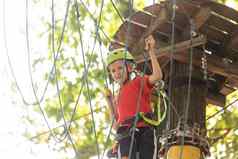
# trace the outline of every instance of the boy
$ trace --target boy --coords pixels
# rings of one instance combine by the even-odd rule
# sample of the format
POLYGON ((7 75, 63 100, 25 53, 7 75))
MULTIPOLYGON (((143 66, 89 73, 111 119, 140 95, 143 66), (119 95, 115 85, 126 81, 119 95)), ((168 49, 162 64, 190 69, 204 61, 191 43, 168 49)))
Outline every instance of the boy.
MULTIPOLYGON (((152 113, 152 109, 150 103, 150 98, 152 91, 153 86, 157 81, 162 79, 162 72, 161 70, 155 54, 155 42, 154 37, 150 36, 145 39, 145 50, 147 50, 150 57, 151 62, 152 66, 152 74, 143 76, 137 75, 132 79, 131 75, 135 69, 133 66, 135 62, 133 56, 129 53, 122 49, 115 51, 108 55, 107 62, 107 68, 109 72, 111 79, 119 85, 119 90, 117 96, 113 97, 111 93, 108 93, 107 98, 110 107, 111 113, 115 116, 116 120, 115 128, 117 129, 117 134, 125 137, 120 137, 118 141, 119 145, 120 156, 124 159, 128 159, 130 148, 131 140, 132 138, 128 131, 133 125, 133 120, 139 111, 148 114, 152 113), (124 136, 125 132, 128 132, 126 136, 124 136)), ((138 121, 136 124, 136 129, 134 141, 132 149, 131 159, 136 159, 136 152, 139 152, 139 159, 152 159, 154 150, 154 140, 153 142, 154 135, 153 130, 146 124, 142 121, 138 121)))

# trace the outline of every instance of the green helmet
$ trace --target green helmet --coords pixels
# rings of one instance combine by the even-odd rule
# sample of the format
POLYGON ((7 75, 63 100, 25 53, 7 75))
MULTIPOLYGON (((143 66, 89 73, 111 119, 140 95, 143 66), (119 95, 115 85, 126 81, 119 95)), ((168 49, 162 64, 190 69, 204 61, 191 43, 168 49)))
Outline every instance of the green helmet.
POLYGON ((107 66, 108 66, 115 61, 120 60, 124 60, 122 59, 126 60, 130 60, 134 61, 134 57, 124 48, 119 48, 121 49, 116 49, 109 53, 109 55, 108 55, 106 60, 107 62, 107 66))

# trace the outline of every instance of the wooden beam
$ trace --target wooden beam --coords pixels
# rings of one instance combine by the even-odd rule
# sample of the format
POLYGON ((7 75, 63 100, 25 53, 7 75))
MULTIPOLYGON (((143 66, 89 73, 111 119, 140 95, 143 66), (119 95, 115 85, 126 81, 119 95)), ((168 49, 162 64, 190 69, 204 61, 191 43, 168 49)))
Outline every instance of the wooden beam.
MULTIPOLYGON (((192 41, 190 40, 185 41, 177 43, 178 44, 175 44, 174 48, 170 47, 172 46, 166 46, 168 47, 161 48, 156 51, 156 56, 159 58, 165 56, 170 56, 170 54, 172 50, 173 48, 176 53, 177 52, 182 51, 188 49, 192 47, 194 47, 205 44, 206 42, 206 37, 205 37, 201 35, 201 36, 198 37, 193 39, 192 41)), ((140 55, 136 57, 136 62, 139 63, 144 62, 144 60, 145 60, 143 55, 140 55)))
MULTIPOLYGON (((225 60, 213 54, 211 55, 207 55, 208 69, 209 72, 212 72, 216 74, 223 75, 221 76, 232 78, 233 82, 235 85, 232 86, 237 87, 238 87, 238 64, 234 63, 228 63, 223 61, 225 60)), ((199 37, 194 39, 193 40, 192 44, 190 40, 175 44, 174 49, 175 51, 173 55, 172 54, 173 58, 181 62, 185 63, 189 63, 189 59, 188 48, 193 47, 204 44, 206 40, 202 37, 199 37)), ((171 54, 171 50, 172 48, 173 47, 170 46, 156 50, 156 55, 159 59, 160 58, 164 56, 170 58, 171 54)), ((194 48, 193 59, 193 65, 200 67, 201 67, 201 59, 203 54, 204 53, 195 49, 194 48)), ((144 62, 144 58, 141 54, 140 56, 136 57, 136 61, 139 63, 144 62)))
MULTIPOLYGON (((208 69, 209 72, 213 72, 213 73, 221 75, 225 77, 233 78, 238 80, 238 64, 229 63, 223 62, 225 61, 221 58, 215 55, 207 55, 208 69)), ((193 59, 193 64, 196 66, 200 67, 201 65, 202 52, 201 52, 194 50, 193 59)), ((182 52, 174 54, 174 58, 182 62, 188 63, 189 62, 189 58, 188 53, 186 56, 186 53, 182 52)), ((167 54, 166 56, 168 56, 167 54)))
MULTIPOLYGON (((208 67, 208 72, 212 72, 216 74, 222 75, 222 76, 231 78, 234 81, 232 86, 237 87, 238 87, 238 64, 234 64, 226 63, 221 59, 223 58, 218 57, 215 55, 207 55, 208 67)), ((178 53, 174 54, 174 59, 184 63, 189 63, 189 55, 183 52, 178 53)), ((194 50, 193 59, 193 65, 199 67, 201 67, 201 63, 202 53, 196 52, 194 50)), ((168 55, 167 55, 168 57, 170 56, 168 55)))

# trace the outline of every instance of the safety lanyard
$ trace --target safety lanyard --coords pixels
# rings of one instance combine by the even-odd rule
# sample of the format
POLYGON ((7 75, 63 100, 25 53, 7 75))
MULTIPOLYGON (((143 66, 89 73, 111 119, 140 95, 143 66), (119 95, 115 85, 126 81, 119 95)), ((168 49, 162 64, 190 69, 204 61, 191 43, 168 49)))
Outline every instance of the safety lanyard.
POLYGON ((159 91, 158 89, 157 93, 158 91, 158 102, 156 108, 158 110, 154 110, 157 111, 157 120, 154 120, 147 117, 145 115, 143 112, 139 112, 139 117, 143 119, 144 121, 150 125, 155 126, 155 127, 159 126, 161 122, 165 119, 167 110, 167 104, 165 98, 166 100, 166 96, 164 92, 163 91, 159 91), (161 103, 160 99, 161 101, 161 95, 163 99, 164 111, 162 115, 161 114, 160 103, 161 103))

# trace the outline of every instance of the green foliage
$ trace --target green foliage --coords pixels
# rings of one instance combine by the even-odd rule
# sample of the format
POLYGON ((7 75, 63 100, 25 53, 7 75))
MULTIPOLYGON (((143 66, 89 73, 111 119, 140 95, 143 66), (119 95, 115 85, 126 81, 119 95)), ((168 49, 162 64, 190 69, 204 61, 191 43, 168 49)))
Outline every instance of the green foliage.
MULTIPOLYGON (((237 105, 233 104, 235 105, 231 105, 228 109, 212 118, 207 123, 209 131, 208 132, 208 136, 212 139, 219 137, 220 137, 220 139, 216 141, 212 146, 211 144, 212 155, 213 157, 217 157, 227 159, 231 159, 235 157, 233 156, 237 156, 237 152, 238 144, 237 139, 238 141, 238 135, 237 131, 238 123, 234 121, 238 121, 238 114, 237 105), (228 134, 224 136, 224 135, 227 130, 229 130, 228 134)), ((227 105, 238 99, 238 91, 236 91, 228 96, 227 99, 227 105)), ((214 108, 214 106, 210 107, 208 107, 208 116, 209 116, 215 112, 219 111, 221 108, 219 110, 214 108)))
MULTIPOLYGON (((77 3, 80 15, 81 16, 77 17, 76 10, 76 4, 72 3, 69 12, 68 20, 61 47, 58 53, 55 76, 46 71, 45 76, 46 81, 50 77, 50 83, 54 88, 54 95, 47 98, 44 106, 47 114, 50 119, 57 123, 62 123, 63 119, 61 108, 62 107, 64 114, 65 121, 71 120, 72 114, 75 112, 71 126, 70 131, 78 153, 78 158, 82 159, 86 159, 92 156, 96 155, 96 141, 94 135, 93 122, 95 122, 97 137, 101 152, 113 142, 110 139, 109 144, 105 141, 110 123, 108 110, 98 109, 105 105, 100 89, 104 87, 105 83, 105 76, 100 56, 99 39, 102 45, 104 51, 109 43, 108 37, 112 38, 114 34, 122 23, 120 17, 115 10, 109 0, 104 1, 99 28, 99 38, 96 33, 99 14, 102 0, 88 0, 83 2, 89 7, 90 14, 81 3, 77 3), (95 110, 100 110, 94 112, 95 121, 93 121, 90 112, 90 105, 95 110), (84 63, 87 65, 90 63, 88 69, 87 78, 83 78, 86 69, 84 63), (80 43, 79 30, 81 31, 83 46, 80 43), (58 95, 56 87, 58 81, 60 91, 58 95), (85 54, 85 61, 83 61, 82 50, 82 46, 85 54), (93 52, 94 41, 96 37, 96 43, 97 43, 93 52), (58 100, 60 96, 61 101, 58 100), (102 30, 107 34, 105 35, 102 30), (79 25, 77 21, 79 19, 79 25)), ((238 113, 235 108, 228 111, 217 118, 207 121, 209 129, 215 128, 217 129, 238 128, 238 122, 230 122, 238 120, 238 113)), ((216 152, 220 152, 220 146, 224 144, 227 159, 237 156, 238 142, 237 131, 234 129, 224 139, 219 141, 213 145, 212 149, 216 152)), ((52 50, 52 43, 51 22, 44 22, 46 29, 44 34, 48 34, 48 45, 49 49, 47 58, 37 59, 33 65, 47 61, 53 63, 54 57, 52 50)), ((55 37, 54 41, 56 50, 60 43, 63 21, 62 17, 56 17, 55 37)), ((128 5, 128 1, 124 0, 114 0, 116 6, 123 18, 129 15, 128 5)), ((52 138, 49 134, 41 135, 37 138, 36 142, 49 142, 52 138)), ((134 3, 134 8, 139 9, 143 8, 145 4, 144 0, 139 0, 134 3)), ((59 150, 66 148, 73 149, 68 140, 64 140, 62 145, 59 150)), ((209 136, 218 136, 222 134, 222 131, 209 131, 209 136)), ((60 134, 64 131, 62 126, 54 130, 56 134, 60 134)), ((211 114, 218 110, 212 107, 212 110, 208 110, 211 114)), ((220 153, 214 153, 216 158, 220 153)), ((44 130, 38 130, 40 134, 44 130)), ((62 12, 57 9, 56 12, 62 12)), ((29 133, 27 136, 31 136, 29 133)))
MULTIPOLYGON (((113 7, 110 1, 105 1, 103 6, 99 28, 97 23, 100 15, 101 1, 99 0, 90 0, 84 1, 84 5, 79 2, 70 6, 66 27, 62 41, 62 45, 60 40, 62 35, 62 28, 64 20, 62 17, 55 17, 55 26, 54 39, 52 40, 52 27, 51 22, 45 22, 46 31, 41 36, 48 34, 48 45, 49 49, 47 58, 37 59, 34 64, 36 66, 45 62, 53 63, 55 59, 55 70, 53 74, 45 73, 45 77, 46 81, 50 76, 50 84, 54 89, 54 95, 47 98, 44 107, 47 115, 51 122, 49 123, 59 123, 64 124, 63 120, 70 121, 74 114, 71 124, 70 131, 80 159, 85 159, 97 154, 96 141, 94 134, 94 122, 96 128, 97 138, 101 152, 112 143, 110 140, 106 143, 106 137, 108 134, 109 122, 110 120, 108 110, 98 109, 104 106, 105 108, 105 102, 102 98, 101 89, 105 84, 105 76, 101 59, 99 45, 99 40, 102 42, 103 46, 102 50, 105 50, 109 41, 108 37, 111 38, 118 28, 121 23, 119 16, 113 7), (92 110, 100 110, 93 113, 95 121, 93 121, 92 114, 89 112, 92 110), (53 52, 52 43, 54 42, 56 52, 53 52), (83 46, 81 46, 80 35, 82 35, 83 46), (76 9, 78 4, 79 16, 77 16, 76 9), (90 7, 89 8, 90 14, 84 6, 90 7), (61 43, 62 48, 57 49, 61 43), (82 49, 85 56, 83 59, 82 49), (57 84, 59 88, 59 93, 57 90, 57 84), (87 67, 90 63, 90 66, 86 69, 85 64, 87 67), (95 39, 97 44, 94 46, 95 39), (58 55, 56 59, 53 58, 57 55, 58 55)), ((120 13, 124 16, 128 13, 128 1, 115 1, 116 5, 120 13)), ((48 142, 54 138, 48 133, 38 136, 35 141, 40 143, 44 142, 48 142)), ((57 147, 61 150, 68 148, 72 149, 72 144, 66 139, 57 147)), ((65 131, 62 124, 61 126, 54 130, 54 133, 61 138, 65 131)), ((44 130, 39 130, 39 134, 44 130)))

